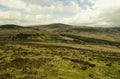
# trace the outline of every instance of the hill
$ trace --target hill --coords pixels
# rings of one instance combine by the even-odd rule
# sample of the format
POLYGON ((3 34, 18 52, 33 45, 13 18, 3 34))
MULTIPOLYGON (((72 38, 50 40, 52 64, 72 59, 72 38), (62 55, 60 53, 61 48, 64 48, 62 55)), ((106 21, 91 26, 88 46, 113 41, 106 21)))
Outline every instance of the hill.
MULTIPOLYGON (((67 31, 68 33, 69 31, 72 32, 72 31, 76 31, 76 32, 119 32, 120 31, 120 27, 90 27, 90 26, 75 26, 75 25, 67 25, 67 24, 55 23, 55 24, 49 24, 49 25, 37 25, 37 26, 30 26, 34 28, 37 28, 37 29, 46 29, 46 30, 54 29, 60 31, 60 30, 64 30, 65 32, 67 31), (63 29, 63 28, 65 28, 63 29), (65 30, 64 29, 65 29, 65 30)), ((57 31, 56 32, 57 32, 57 31)))
POLYGON ((38 30, 30 27, 21 26, 12 24, 8 24, 6 25, 0 25, 0 32, 1 30, 0 34, 8 34, 6 33, 10 34, 23 33, 32 33, 36 32, 34 33, 38 32, 38 30))
POLYGON ((55 32, 67 32, 74 33, 77 32, 75 33, 86 32, 94 33, 98 32, 111 33, 116 33, 114 32, 119 33, 120 31, 120 27, 104 27, 106 28, 102 27, 97 27, 83 26, 78 26, 70 25, 59 23, 53 23, 55 24, 43 25, 39 25, 29 26, 25 27, 27 26, 22 26, 11 24, 4 25, 0 25, 0 29, 26 29, 39 30, 43 30, 55 32))
POLYGON ((119 41, 120 39, 120 27, 97 27, 83 26, 76 26, 72 25, 62 24, 57 23, 57 24, 42 25, 35 26, 32 26, 30 27, 38 29, 48 32, 52 32, 56 34, 56 33, 61 34, 73 34, 82 36, 95 38, 100 39, 108 40, 108 39, 112 41, 119 41))
POLYGON ((16 25, 4 25, 0 26, 0 79, 119 79, 120 77, 120 46, 120 28, 118 27, 105 28, 95 27, 82 26, 78 27, 77 26, 58 23, 57 24, 41 25, 29 26, 25 27, 16 25))
POLYGON ((0 28, 3 29, 13 29, 24 28, 24 27, 18 25, 8 24, 6 25, 0 25, 0 28))

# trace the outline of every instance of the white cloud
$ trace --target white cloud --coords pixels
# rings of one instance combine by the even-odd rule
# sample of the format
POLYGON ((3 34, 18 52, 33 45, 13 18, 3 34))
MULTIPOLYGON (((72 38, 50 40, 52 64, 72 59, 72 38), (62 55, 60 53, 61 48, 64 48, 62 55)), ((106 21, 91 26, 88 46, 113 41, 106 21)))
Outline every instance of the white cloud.
POLYGON ((81 2, 79 3, 84 3, 86 1, 84 0, 78 0, 81 2))
POLYGON ((25 3, 20 0, 0 0, 0 5, 2 5, 9 8, 14 9, 19 9, 26 10, 27 6, 26 3, 25 3))
POLYGON ((120 0, 112 1, 114 0, 96 0, 92 1, 94 0, 88 0, 95 5, 91 6, 93 7, 88 7, 87 9, 83 10, 78 13, 73 17, 70 19, 73 20, 72 23, 73 25, 73 23, 83 25, 95 25, 95 26, 99 25, 114 26, 119 26, 120 24, 119 22, 120 18, 119 20, 120 14, 119 15, 120 11, 120 4, 119 6, 120 0))
POLYGON ((0 20, 13 20, 16 19, 14 20, 19 19, 22 17, 20 13, 16 11, 12 12, 14 11, 4 11, 0 10, 0 20))
POLYGON ((65 3, 64 0, 28 0, 0 0, 0 5, 2 5, 3 7, 0 6, 0 24, 10 23, 21 24, 27 25, 42 24, 47 24, 57 22, 73 24, 82 25, 102 25, 115 26, 120 25, 119 20, 120 14, 120 4, 119 6, 120 0, 79 0, 81 4, 82 3, 84 3, 80 6, 76 1, 77 0, 68 0, 67 2, 68 4, 65 3), (62 13, 62 15, 56 15, 59 16, 63 16, 63 18, 55 18, 57 17, 53 15, 56 13, 62 13), (64 13, 72 14, 74 14, 68 17, 65 17, 64 13), (90 6, 85 4, 86 1, 94 5, 90 6), (81 6, 86 5, 86 9, 81 8, 83 7, 81 6), (8 9, 6 10, 5 10, 2 8, 4 7, 8 9))

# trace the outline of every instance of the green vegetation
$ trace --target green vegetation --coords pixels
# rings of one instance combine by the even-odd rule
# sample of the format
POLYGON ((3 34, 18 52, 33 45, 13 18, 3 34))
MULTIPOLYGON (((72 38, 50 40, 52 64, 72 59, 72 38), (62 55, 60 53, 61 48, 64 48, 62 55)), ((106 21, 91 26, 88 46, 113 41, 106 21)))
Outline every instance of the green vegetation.
MULTIPOLYGON (((37 28, 37 25, 35 28, 31 27, 24 27, 8 25, 3 27, 4 26, 0 27, 0 79, 119 79, 120 77, 120 41, 118 37, 118 39, 113 41, 113 40, 107 38, 107 37, 102 39, 100 38, 100 34, 98 39, 97 35, 99 33, 107 35, 109 31, 104 30, 104 31, 98 29, 94 29, 94 34, 96 34, 96 36, 92 37, 93 32, 91 28, 86 30, 80 31, 82 33, 86 33, 86 31, 91 34, 91 36, 83 35, 79 33, 77 34, 72 31, 71 33, 67 31, 70 27, 70 31, 74 28, 73 26, 61 24, 54 24, 56 25, 52 24, 47 26, 47 25, 40 27, 37 28), (62 31, 63 27, 65 27, 64 31, 62 31), (56 31, 59 30, 58 32, 56 31)), ((113 39, 112 34, 116 34, 114 36, 118 36, 119 32, 114 27, 115 30, 110 33, 108 37, 109 37, 113 39)), ((114 28, 109 28, 109 29, 110 30, 114 28)))

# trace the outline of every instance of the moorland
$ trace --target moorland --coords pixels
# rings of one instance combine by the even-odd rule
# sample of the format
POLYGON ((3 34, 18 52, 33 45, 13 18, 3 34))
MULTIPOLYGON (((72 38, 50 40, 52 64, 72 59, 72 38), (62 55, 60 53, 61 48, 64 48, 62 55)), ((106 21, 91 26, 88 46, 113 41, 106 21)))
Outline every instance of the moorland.
POLYGON ((22 26, 10 24, 0 26, 0 79, 119 79, 120 77, 120 27, 99 27, 81 26, 77 26, 58 23, 54 24, 44 25, 26 26, 22 26))

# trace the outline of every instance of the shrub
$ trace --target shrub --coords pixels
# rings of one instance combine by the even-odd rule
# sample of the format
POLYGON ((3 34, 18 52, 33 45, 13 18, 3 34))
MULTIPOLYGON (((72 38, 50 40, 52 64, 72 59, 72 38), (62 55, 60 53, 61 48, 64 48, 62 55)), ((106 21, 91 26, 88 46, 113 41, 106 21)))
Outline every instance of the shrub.
POLYGON ((110 66, 108 67, 112 66, 112 63, 107 63, 106 66, 110 66))

